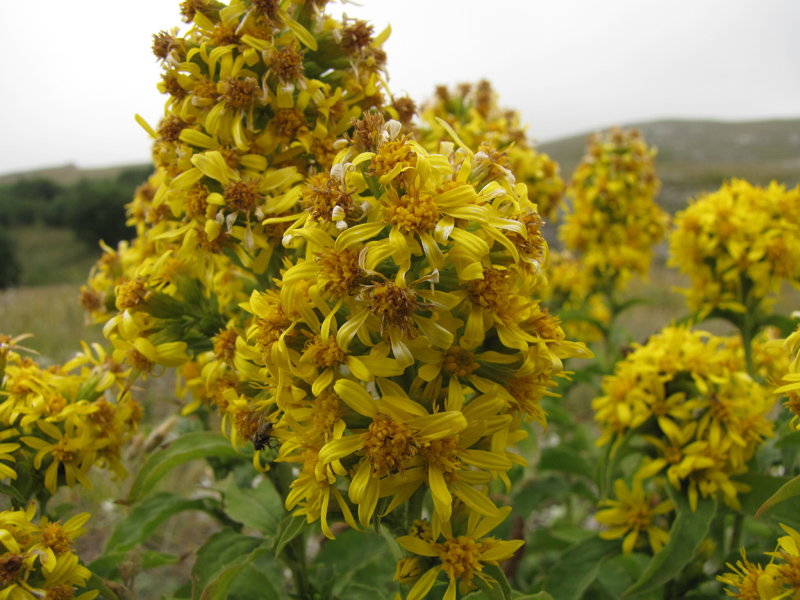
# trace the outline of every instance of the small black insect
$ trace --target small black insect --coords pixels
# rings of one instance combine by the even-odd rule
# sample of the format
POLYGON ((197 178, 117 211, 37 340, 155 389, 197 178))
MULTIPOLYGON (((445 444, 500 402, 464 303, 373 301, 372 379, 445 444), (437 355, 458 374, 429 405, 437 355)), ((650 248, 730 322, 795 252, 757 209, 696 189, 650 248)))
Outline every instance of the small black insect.
POLYGON ((251 439, 256 451, 260 451, 267 447, 274 449, 272 442, 274 424, 267 420, 263 419, 259 421, 256 429, 253 434, 251 439))

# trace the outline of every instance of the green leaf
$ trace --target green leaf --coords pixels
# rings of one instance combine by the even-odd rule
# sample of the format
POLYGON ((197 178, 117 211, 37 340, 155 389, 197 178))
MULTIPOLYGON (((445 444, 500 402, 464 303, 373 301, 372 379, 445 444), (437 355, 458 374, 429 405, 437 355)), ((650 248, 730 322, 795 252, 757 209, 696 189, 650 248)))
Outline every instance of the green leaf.
POLYGON ((771 496, 766 500, 756 512, 755 517, 757 518, 765 511, 778 504, 779 503, 797 496, 800 495, 800 474, 798 476, 785 483, 771 496))
POLYGON ((118 594, 109 588, 109 584, 116 585, 103 579, 94 573, 93 572, 91 578, 87 581, 86 586, 90 590, 95 590, 99 591, 99 597, 103 597, 109 600, 119 600, 118 594))
POLYGON ((177 466, 196 459, 209 456, 214 457, 241 458, 242 456, 233 449, 229 440, 219 433, 211 432, 197 432, 182 435, 166 447, 153 453, 142 467, 133 482, 126 503, 134 504, 146 495, 169 470, 177 466))
POLYGON ((242 535, 230 529, 225 529, 210 536, 205 543, 197 552, 197 558, 192 569, 192 579, 193 583, 192 600, 220 600, 226 598, 231 585, 240 571, 257 557, 259 553, 266 553, 269 549, 259 548, 263 539, 242 535))
POLYGON ((270 481, 266 478, 262 480, 256 488, 240 488, 231 476, 221 487, 224 493, 224 512, 235 521, 260 532, 266 537, 274 537, 278 530, 278 526, 284 511, 282 500, 270 481))
POLYGON ((301 516, 294 516, 288 515, 279 522, 277 537, 277 542, 275 545, 275 558, 279 557, 286 545, 290 543, 295 538, 303 533, 307 525, 307 521, 305 517, 301 516))
POLYGON ((783 523, 796 529, 800 527, 800 497, 789 497, 764 508, 767 503, 787 485, 796 480, 789 477, 778 477, 757 473, 749 473, 736 476, 732 480, 751 486, 751 492, 738 494, 744 515, 757 515, 760 522, 766 522, 776 524, 783 523))
POLYGON ((667 484, 666 490, 675 504, 677 516, 670 529, 668 542, 651 560, 638 580, 624 592, 623 597, 634 596, 655 590, 676 577, 691 560, 699 546, 706 537, 712 520, 716 513, 716 498, 699 498, 696 512, 692 511, 687 496, 667 484))
POLYGON ((541 471, 555 471, 580 475, 589 479, 593 478, 593 470, 586 460, 581 457, 577 452, 570 448, 565 446, 554 446, 542 450, 538 468, 541 471))
POLYGON ((794 431, 794 432, 787 434, 783 436, 774 443, 775 448, 781 448, 788 445, 793 445, 800 444, 800 431, 794 431))
POLYGON ((579 600, 585 591, 595 580, 603 563, 621 552, 621 542, 617 540, 606 540, 596 537, 578 543, 563 553, 549 575, 545 583, 545 591, 558 600, 579 600))
POLYGON ((492 589, 499 588, 502 594, 500 597, 506 600, 510 600, 512 595, 512 591, 504 572, 502 570, 498 565, 488 564, 484 566, 483 572, 493 578, 497 585, 492 584, 492 589))
POLYGON ((0 482, 0 493, 4 494, 12 498, 20 504, 23 505, 27 504, 27 499, 15 488, 7 484, 0 482))
MULTIPOLYGON (((396 562, 392 557, 390 550, 382 536, 372 533, 366 534, 350 529, 338 534, 335 541, 325 541, 313 562, 315 568, 321 565, 333 569, 333 584, 328 584, 333 594, 348 598, 350 587, 356 583, 380 588, 385 586, 394 576, 396 562)), ((317 587, 322 587, 328 574, 321 570, 320 575, 314 582, 317 587)))
POLYGON ((258 598, 268 598, 272 600, 285 599, 289 598, 279 567, 267 553, 254 558, 252 562, 243 568, 230 588, 229 600, 252 600, 258 598), (267 573, 256 565, 263 562, 265 558, 273 561, 267 573))
POLYGON ((515 591, 512 594, 512 600, 555 600, 551 595, 544 591, 541 591, 535 594, 525 594, 515 591))
POLYGON ((172 516, 184 511, 191 510, 210 512, 214 504, 220 504, 215 500, 207 498, 189 500, 168 492, 161 492, 147 499, 132 509, 129 516, 117 524, 105 547, 105 553, 116 552, 124 552, 143 542, 166 520, 172 516))
POLYGON ((485 598, 489 600, 510 600, 510 596, 505 596, 501 585, 498 581, 488 582, 479 577, 474 577, 473 581, 482 592, 485 598))
POLYGON ((628 444, 635 434, 635 430, 631 429, 617 442, 607 444, 606 449, 597 461, 595 478, 599 489, 599 496, 601 500, 607 499, 613 477, 621 461, 632 452, 628 444))

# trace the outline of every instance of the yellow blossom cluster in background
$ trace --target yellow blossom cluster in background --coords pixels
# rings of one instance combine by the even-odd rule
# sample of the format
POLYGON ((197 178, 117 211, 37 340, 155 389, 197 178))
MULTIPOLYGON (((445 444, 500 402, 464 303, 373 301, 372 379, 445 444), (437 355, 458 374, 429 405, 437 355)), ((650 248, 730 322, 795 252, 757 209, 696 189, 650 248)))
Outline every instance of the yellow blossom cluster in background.
POLYGON ((475 84, 462 84, 451 90, 444 86, 438 87, 434 98, 423 106, 420 116, 421 121, 416 134, 422 145, 430 152, 438 152, 441 142, 451 141, 448 130, 437 119, 442 120, 450 126, 466 144, 488 159, 483 168, 514 177, 518 181, 526 184, 528 197, 537 207, 538 214, 544 219, 555 219, 564 193, 564 183, 559 173, 559 165, 546 154, 537 151, 527 136, 517 111, 498 107, 497 95, 488 81, 483 80, 475 84))
POLYGON ((41 484, 53 495, 59 485, 74 486, 76 482, 91 490, 88 473, 94 465, 110 469, 120 478, 125 477, 126 471, 121 461, 122 448, 134 434, 143 416, 143 409, 124 387, 130 370, 105 353, 100 345, 89 347, 66 364, 43 368, 30 358, 22 356, 7 346, 4 352, 5 369, 0 400, 0 440, 8 443, 0 444, 6 453, 15 452, 17 459, 7 454, 9 462, 25 458, 26 470, 24 478, 20 479, 16 467, 0 464, 0 476, 8 476, 19 481, 24 495, 31 493, 41 484))
MULTIPOLYGON (((730 479, 733 475, 747 472, 747 462, 762 443, 773 435, 774 425, 768 415, 774 403, 774 395, 747 375, 745 359, 740 343, 682 326, 672 326, 651 337, 645 345, 636 347, 626 358, 617 364, 614 374, 603 379, 603 395, 593 401, 597 421, 602 430, 598 445, 618 445, 629 431, 635 431, 646 445, 646 455, 635 476, 646 479, 663 474, 675 489, 687 491, 691 507, 696 508, 699 497, 718 497, 731 507, 739 508, 737 494, 746 488, 730 479)), ((780 348, 767 352, 767 356, 781 353, 780 348)))
POLYGON ((798 566, 800 566, 800 533, 788 526, 780 524, 786 535, 778 538, 778 546, 774 552, 765 552, 771 559, 766 566, 748 561, 743 547, 742 552, 742 559, 734 565, 727 563, 732 572, 717 576, 719 581, 736 589, 725 588, 726 592, 729 596, 742 599, 777 600, 784 598, 795 598, 800 592, 800 577, 798 577, 798 566))
POLYGON ((78 558, 71 550, 74 539, 86 532, 82 525, 89 519, 89 513, 82 513, 71 518, 66 523, 52 522, 42 516, 38 525, 33 523, 36 511, 36 503, 31 503, 27 509, 0 511, 0 600, 34 600, 42 598, 58 600, 65 599, 90 600, 98 595, 98 591, 89 591, 75 597, 74 591, 85 586, 92 573, 80 564, 78 558))
POLYGON ((675 216, 675 231, 670 236, 670 265, 678 267, 691 278, 691 287, 681 291, 686 295, 690 310, 699 311, 701 318, 716 308, 741 313, 768 310, 785 279, 796 286, 800 273, 800 187, 787 191, 785 186, 773 182, 765 189, 741 180, 733 179, 719 190, 690 202, 689 207, 675 216))
MULTIPOLYGON (((788 362, 786 368, 779 371, 783 376, 781 380, 782 385, 775 390, 775 393, 784 394, 787 398, 785 405, 793 415, 792 425, 800 431, 800 326, 782 342, 783 348, 785 349, 788 362)), ((792 315, 796 318, 800 318, 800 313, 796 312, 792 315)))
POLYGON ((669 217, 654 201, 660 185, 654 169, 655 150, 648 147, 638 130, 613 128, 607 132, 590 136, 587 151, 567 187, 567 196, 572 203, 559 230, 559 236, 566 248, 579 255, 582 267, 588 276, 596 279, 595 287, 610 287, 617 290, 623 290, 632 276, 646 278, 653 255, 653 248, 665 235, 669 217))

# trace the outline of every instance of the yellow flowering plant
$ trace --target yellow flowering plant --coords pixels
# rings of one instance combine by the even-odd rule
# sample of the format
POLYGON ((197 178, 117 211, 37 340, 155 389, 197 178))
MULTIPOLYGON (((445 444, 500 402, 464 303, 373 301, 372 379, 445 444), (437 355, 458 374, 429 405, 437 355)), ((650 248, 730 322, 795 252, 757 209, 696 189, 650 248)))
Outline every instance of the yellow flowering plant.
MULTIPOLYGON (((796 394, 797 359, 788 359, 772 331, 723 338, 675 324, 618 357, 616 316, 635 301, 618 299, 632 277, 644 277, 669 220, 653 201, 659 187, 650 150, 638 132, 618 129, 594 137, 566 192, 572 203, 559 234, 568 252, 551 257, 545 219, 553 219, 565 188, 556 163, 532 146, 516 112, 502 109, 489 82, 440 89, 418 114, 413 100, 391 94, 383 46, 392 29, 379 32, 362 20, 331 17, 325 0, 182 0, 184 27, 154 34, 152 50, 164 70, 157 88, 168 98, 159 124, 135 118, 153 140, 153 171, 126 209, 135 238, 104 250, 79 295, 88 322, 101 326, 107 344, 87 345, 65 364, 46 366, 25 355, 21 337, 0 336, 0 489, 11 505, 0 513, 0 599, 133 597, 140 572, 183 560, 153 549, 153 535, 175 514, 196 510, 216 529, 196 547, 189 581, 160 593, 171 598, 387 599, 542 598, 620 597, 674 598, 709 589, 708 566, 745 537, 745 515, 780 479, 753 472, 775 466, 773 392, 796 394), (115 504, 128 513, 111 529, 100 557, 85 568, 72 550, 89 513, 60 521, 69 488, 91 489, 98 476, 122 480, 133 465, 134 475, 115 504), (141 387, 162 376, 174 387, 174 412, 144 437, 141 387), (584 381, 606 373, 593 404, 594 424, 579 399, 559 400, 571 377, 584 381), (593 358, 586 342, 606 341, 605 364, 580 374, 565 370, 564 360, 593 358), (203 460, 201 484, 185 489, 170 480, 177 466, 203 460)), ((733 247, 752 261, 793 253, 788 217, 758 250, 733 247)), ((755 573, 746 559, 724 583, 755 578, 758 593, 790 584, 771 567, 755 573)), ((747 271, 759 290, 774 289, 774 277, 796 278, 784 267, 747 271)), ((783 559, 791 563, 794 533, 781 541, 783 559)), ((786 211, 794 210, 792 193, 777 192, 786 211)), ((797 334, 784 343, 796 355, 797 334)))
POLYGON ((566 195, 570 202, 558 233, 564 249, 553 257, 554 265, 546 294, 547 306, 558 307, 570 333, 586 335, 585 341, 605 341, 603 371, 609 373, 620 356, 615 347, 628 341, 619 339, 619 328, 615 326, 615 320, 624 310, 648 300, 640 298, 622 299, 620 295, 633 277, 647 279, 655 246, 664 238, 670 218, 654 201, 661 185, 653 166, 656 150, 648 146, 637 129, 613 128, 589 137, 586 152, 567 186, 566 195))

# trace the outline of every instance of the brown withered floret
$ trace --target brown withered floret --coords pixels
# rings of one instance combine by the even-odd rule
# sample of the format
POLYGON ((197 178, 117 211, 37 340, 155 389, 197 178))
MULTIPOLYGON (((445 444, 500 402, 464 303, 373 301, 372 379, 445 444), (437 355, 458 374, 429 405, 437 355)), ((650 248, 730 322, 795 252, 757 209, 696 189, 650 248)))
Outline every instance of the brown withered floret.
POLYGON ((332 221, 333 210, 338 206, 346 212, 352 210, 353 203, 351 195, 337 180, 333 179, 325 172, 309 177, 303 188, 301 203, 302 207, 310 213, 312 220, 326 222, 332 221))
POLYGON ((165 92, 177 101, 179 101, 186 97, 187 92, 179 83, 176 75, 172 72, 167 72, 162 75, 162 81, 165 92))
POLYGON ((279 0, 253 0, 252 4, 254 12, 259 16, 265 17, 271 21, 275 22, 280 6, 279 0))
POLYGON ((380 144, 382 131, 385 121, 382 114, 373 112, 366 112, 360 119, 353 121, 353 131, 352 136, 346 136, 355 147, 358 153, 367 152, 376 152, 380 144))
POLYGON ((212 240, 209 239, 202 225, 198 225, 195 230, 197 235, 197 245, 208 252, 216 254, 220 254, 225 246, 226 242, 230 236, 227 232, 222 231, 212 240))
POLYGON ((158 131, 159 140, 166 142, 179 142, 181 131, 189 125, 180 118, 173 115, 169 115, 161 121, 158 131))
POLYGON ((102 310, 105 304, 105 295, 101 292, 89 288, 85 286, 82 286, 80 294, 80 303, 84 310, 90 313, 102 310))
POLYGON ((399 120, 404 126, 408 125, 416 114, 417 108, 413 100, 407 97, 394 99, 393 108, 397 111, 399 120))
POLYGON ((152 52, 159 60, 165 60, 174 46, 175 42, 174 38, 167 32, 162 30, 157 34, 153 34, 152 52))
POLYGON ((261 91, 258 81, 252 77, 247 77, 243 79, 228 78, 221 86, 222 98, 227 101, 230 106, 237 108, 241 108, 250 106, 261 91))
POLYGON ((487 80, 481 80, 477 86, 475 97, 475 106, 477 111, 485 118, 488 114, 491 108, 494 95, 491 85, 487 80))
POLYGON ((341 44, 343 48, 349 55, 354 56, 360 53, 361 49, 367 47, 372 41, 373 26, 362 20, 355 20, 354 24, 345 26, 342 31, 341 40, 341 44))
POLYGON ((224 188, 223 196, 231 209, 237 210, 243 212, 248 212, 256 206, 261 196, 257 189, 257 183, 254 181, 240 181, 233 182, 224 188))
POLYGON ((298 51, 292 46, 287 46, 272 53, 272 63, 271 67, 282 83, 290 82, 302 76, 304 71, 303 62, 303 53, 298 51))

